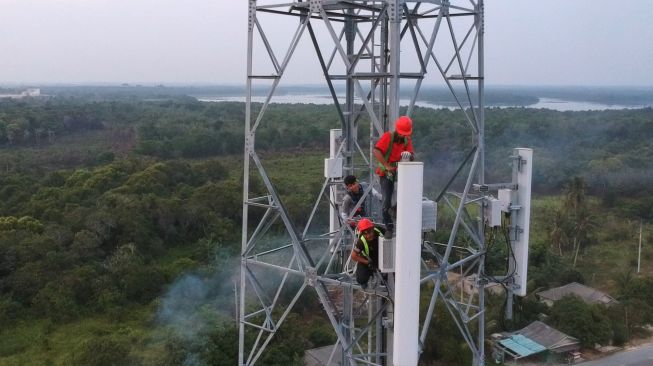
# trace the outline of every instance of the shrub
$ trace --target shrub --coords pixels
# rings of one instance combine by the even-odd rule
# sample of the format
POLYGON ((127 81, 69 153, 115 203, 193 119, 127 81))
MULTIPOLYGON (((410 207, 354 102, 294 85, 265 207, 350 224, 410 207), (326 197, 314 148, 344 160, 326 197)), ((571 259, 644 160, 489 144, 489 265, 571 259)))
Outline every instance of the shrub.
POLYGON ((80 344, 74 352, 72 356, 72 365, 85 366, 91 365, 96 366, 120 366, 128 364, 130 348, 127 341, 108 336, 102 336, 89 339, 80 344))

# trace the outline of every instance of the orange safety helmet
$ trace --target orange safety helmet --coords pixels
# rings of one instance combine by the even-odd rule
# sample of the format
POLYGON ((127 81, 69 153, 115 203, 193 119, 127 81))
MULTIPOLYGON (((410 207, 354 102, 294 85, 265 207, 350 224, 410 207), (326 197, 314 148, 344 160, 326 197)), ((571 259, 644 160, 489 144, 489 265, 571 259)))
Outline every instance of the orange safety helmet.
POLYGON ((406 116, 400 116, 395 122, 395 131, 404 136, 410 136, 412 133, 412 120, 410 117, 406 116))
POLYGON ((368 218, 364 218, 360 220, 357 225, 357 230, 360 234, 361 233, 366 230, 374 227, 374 225, 371 220, 367 219, 368 218))

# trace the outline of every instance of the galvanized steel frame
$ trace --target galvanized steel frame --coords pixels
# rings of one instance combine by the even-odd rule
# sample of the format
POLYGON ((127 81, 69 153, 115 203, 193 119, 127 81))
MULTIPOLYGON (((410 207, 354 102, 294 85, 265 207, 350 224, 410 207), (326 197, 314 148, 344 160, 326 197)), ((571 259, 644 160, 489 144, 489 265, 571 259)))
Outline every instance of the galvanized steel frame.
POLYGON ((370 121, 370 137, 375 138, 394 127, 392 122, 399 116, 400 79, 415 79, 406 114, 411 115, 432 61, 470 129, 473 143, 469 153, 437 198, 440 207, 448 208, 455 214, 447 243, 424 242, 425 251, 431 254, 437 266, 423 262, 423 285, 422 292, 432 294, 420 334, 420 343, 424 345, 437 300, 443 303, 472 352, 475 365, 484 365, 484 334, 485 310, 483 268, 485 249, 482 208, 478 210, 479 221, 471 220, 468 206, 482 207, 484 193, 472 193, 472 185, 484 185, 484 45, 483 0, 440 0, 418 1, 390 0, 312 0, 281 3, 273 1, 248 0, 249 10, 245 124, 241 269, 239 300, 239 365, 252 365, 256 363, 306 288, 314 288, 337 335, 337 345, 344 350, 341 362, 351 364, 391 364, 391 349, 384 342, 383 328, 387 325, 388 292, 392 295, 392 281, 386 291, 373 291, 367 295, 368 319, 362 329, 356 329, 353 317, 353 294, 361 287, 331 271, 337 256, 348 255, 347 243, 353 234, 346 224, 338 231, 310 237, 308 231, 322 198, 330 199, 327 192, 335 183, 326 178, 303 231, 298 229, 277 192, 255 147, 256 132, 299 43, 307 30, 338 114, 344 138, 339 150, 345 160, 344 169, 346 174, 354 172, 357 151, 372 177, 372 144, 367 158, 359 145, 357 134, 358 122, 365 111, 370 121), (259 19, 259 14, 272 14, 282 17, 295 16, 299 21, 283 59, 279 60, 259 19), (290 239, 290 244, 255 252, 265 234, 279 218, 290 239), (255 74, 253 52, 257 34, 274 70, 274 75, 255 74), (414 47, 420 69, 415 72, 401 72, 399 51, 402 45, 414 47), (271 81, 270 89, 257 115, 253 117, 252 94, 254 83, 265 80, 271 81), (288 304, 279 304, 280 295, 291 274, 304 281, 288 304), (265 289, 255 272, 258 267, 277 271, 281 279, 277 287, 265 289), (327 57, 318 41, 314 23, 325 25, 333 48, 327 57), (250 197, 250 175, 257 172, 268 192, 264 197, 250 197), (265 212, 257 225, 250 230, 249 207, 265 208, 265 212), (320 258, 314 258, 307 245, 319 241, 330 243, 320 258), (476 293, 464 294, 462 280, 474 273, 476 293), (291 250, 285 265, 266 261, 267 256, 291 250), (338 79, 346 82, 345 103, 340 103, 334 83, 338 79), (339 287, 343 294, 342 306, 330 296, 327 286, 339 287), (436 39, 449 35, 452 47, 444 50, 435 48, 436 39), (453 181, 466 175, 465 184, 461 193, 450 192, 453 181), (462 37, 457 36, 457 20, 469 18, 462 37), (448 273, 457 270, 465 273, 458 281, 450 281, 448 273), (334 60, 341 62, 345 70, 340 74, 334 73, 334 60), (369 71, 360 71, 361 59, 369 59, 369 71), (245 338, 248 331, 257 336, 247 345, 245 338), (452 263, 454 249, 462 257, 452 263), (362 83, 370 80, 369 90, 365 90, 362 83), (354 106, 355 96, 359 98, 360 107, 354 106), (464 234, 470 239, 459 245, 464 234), (369 29, 362 30, 361 24, 369 24, 369 29), (423 26, 430 19, 434 25, 423 26), (378 54, 375 42, 380 45, 378 54))

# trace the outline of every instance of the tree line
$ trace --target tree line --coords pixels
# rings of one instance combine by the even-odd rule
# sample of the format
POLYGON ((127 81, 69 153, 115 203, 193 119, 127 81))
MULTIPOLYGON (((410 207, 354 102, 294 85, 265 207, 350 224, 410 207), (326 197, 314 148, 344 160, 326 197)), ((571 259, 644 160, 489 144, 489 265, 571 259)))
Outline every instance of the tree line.
MULTIPOLYGON (((485 134, 488 179, 500 180, 509 175, 509 168, 505 163, 513 147, 522 146, 533 148, 537 162, 534 166, 534 189, 547 193, 560 191, 571 176, 583 176, 591 193, 600 196, 609 203, 619 196, 624 195, 645 200, 644 206, 650 206, 650 176, 653 171, 653 151, 647 138, 653 134, 653 109, 564 112, 542 109, 512 108, 489 108, 486 113, 485 134)), ((59 137, 91 130, 132 130, 136 142, 135 153, 164 159, 175 158, 197 158, 242 153, 244 138, 244 104, 235 102, 213 103, 200 103, 191 98, 176 97, 162 100, 139 99, 131 100, 91 100, 68 98, 55 98, 34 102, 9 100, 0 100, 0 146, 37 146, 51 143, 59 137)), ((270 105, 257 131, 256 147, 262 151, 300 151, 326 147, 328 143, 328 129, 340 127, 340 121, 332 105, 270 105)), ((461 112, 441 109, 416 108, 413 114, 415 125, 414 143, 422 160, 429 161, 445 172, 455 166, 471 144, 471 133, 461 112)), ((365 136, 369 123, 367 116, 362 116, 358 125, 359 135, 365 136)), ((639 216, 649 216, 646 207, 639 207, 639 216)), ((252 116, 256 117, 262 105, 255 103, 252 116)), ((124 134, 116 134, 115 139, 124 138, 124 134)))
MULTIPOLYGON (((57 98, 37 101, 0 101, 0 154, 22 161, 0 167, 0 323, 15 331, 22 323, 47 320, 43 338, 69 324, 107 315, 124 323, 137 308, 154 313, 163 293, 184 273, 198 272, 201 277, 216 271, 227 280, 226 264, 207 254, 220 251, 224 258, 239 254, 242 198, 243 103, 200 103, 189 98, 105 100, 57 98), (61 147, 63 138, 77 136, 88 145, 90 158, 73 161, 65 168, 40 165, 61 147), (105 144, 88 136, 132 141, 128 144, 105 144)), ((534 191, 544 197, 533 214, 529 291, 588 279, 592 250, 606 243, 615 243, 615 257, 619 257, 621 239, 610 233, 627 233, 626 224, 599 214, 607 209, 625 218, 651 220, 653 203, 650 192, 651 148, 647 137, 653 135, 653 109, 595 112, 562 112, 516 108, 488 109, 486 124, 488 179, 501 182, 510 176, 507 158, 517 144, 535 149, 534 191)), ((328 150, 328 129, 341 127, 331 106, 303 105, 271 105, 257 135, 258 150, 278 166, 293 166, 301 170, 298 174, 271 176, 272 180, 284 182, 279 191, 299 222, 308 215, 315 191, 322 181, 320 161, 328 150)), ((184 364, 189 354, 206 364, 216 365, 234 358, 236 327, 230 320, 206 318, 214 327, 191 340, 158 328, 141 316, 142 332, 102 332, 79 345, 75 352, 59 350, 71 364, 184 364), (156 353, 142 345, 157 333, 156 353)), ((652 321, 651 279, 623 272, 606 280, 617 282, 619 307, 593 309, 571 298, 547 311, 532 296, 518 301, 515 322, 504 326, 516 328, 536 319, 540 313, 547 313, 554 325, 589 344, 605 340, 624 341, 652 321), (586 320, 569 319, 578 310, 590 315, 595 328, 579 332, 586 320)), ((442 172, 427 184, 434 186, 462 159, 471 140, 467 125, 460 112, 417 108, 414 113, 417 156, 442 172)), ((304 349, 334 343, 330 325, 319 319, 314 327, 306 327, 302 320, 321 312, 318 302, 308 296, 284 329, 288 336, 272 344, 265 364, 297 364, 304 349)), ((466 364, 461 338, 436 336, 424 354, 453 363, 466 364)), ((489 308, 501 326, 502 299, 494 299, 489 308)), ((20 348, 0 348, 0 358, 20 354, 20 348)), ((488 260, 502 262, 507 254, 498 249, 488 260)), ((358 127, 362 136, 370 121, 362 117, 358 127)), ((45 341, 43 354, 55 353, 52 344, 45 341)), ((253 180, 254 189, 263 192, 261 182, 253 180)), ((455 324, 441 325, 443 329, 455 329, 455 324)), ((7 333, 0 336, 4 341, 13 335, 7 333)))

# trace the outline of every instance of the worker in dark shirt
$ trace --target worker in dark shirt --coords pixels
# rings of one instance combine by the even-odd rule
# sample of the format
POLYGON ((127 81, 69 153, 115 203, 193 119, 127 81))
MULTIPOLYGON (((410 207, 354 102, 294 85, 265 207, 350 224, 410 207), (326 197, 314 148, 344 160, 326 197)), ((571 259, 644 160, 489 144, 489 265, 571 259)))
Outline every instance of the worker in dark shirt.
POLYGON ((359 206, 356 212, 352 212, 363 196, 368 187, 368 183, 360 182, 357 179, 354 175, 349 175, 344 178, 343 182, 348 192, 344 195, 341 210, 341 217, 343 221, 348 223, 354 228, 357 220, 361 217, 368 217, 367 211, 369 204, 369 196, 372 196, 379 201, 382 201, 382 196, 376 189, 372 188, 369 195, 366 198, 359 206), (353 219, 348 219, 350 214, 353 219))

